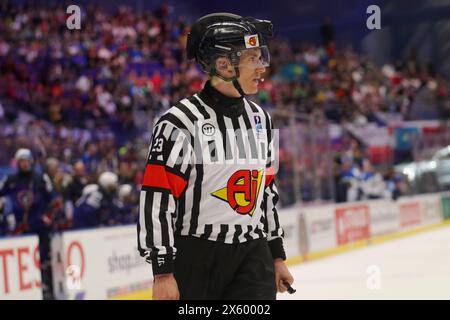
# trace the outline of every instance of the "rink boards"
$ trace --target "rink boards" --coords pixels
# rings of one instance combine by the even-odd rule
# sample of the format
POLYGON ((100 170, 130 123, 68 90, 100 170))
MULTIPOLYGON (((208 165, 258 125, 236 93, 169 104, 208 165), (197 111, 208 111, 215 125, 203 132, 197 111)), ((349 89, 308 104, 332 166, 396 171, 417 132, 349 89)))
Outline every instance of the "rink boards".
POLYGON ((300 231, 299 233, 287 238, 285 244, 293 250, 288 250, 288 263, 293 264, 322 257, 413 234, 442 226, 449 223, 450 211, 450 193, 445 193, 432 194, 403 197, 396 201, 390 200, 377 200, 340 204, 334 204, 310 207, 297 206, 296 213, 297 217, 286 219, 281 211, 280 216, 281 224, 300 231), (298 227, 291 227, 292 223, 296 223, 298 227))
MULTIPOLYGON (((440 193, 400 198, 396 201, 388 200, 380 200, 316 206, 295 206, 279 210, 279 218, 285 232, 285 248, 288 259, 287 263, 291 265, 386 241, 439 227, 450 222, 450 193, 440 193)), ((57 299, 147 299, 151 298, 152 276, 151 266, 144 262, 137 252, 136 229, 134 225, 78 231, 71 231, 54 235, 52 239, 52 256, 54 291, 57 299)), ((14 237, 0 240, 0 299, 41 299, 40 274, 38 266, 37 237, 14 237)))

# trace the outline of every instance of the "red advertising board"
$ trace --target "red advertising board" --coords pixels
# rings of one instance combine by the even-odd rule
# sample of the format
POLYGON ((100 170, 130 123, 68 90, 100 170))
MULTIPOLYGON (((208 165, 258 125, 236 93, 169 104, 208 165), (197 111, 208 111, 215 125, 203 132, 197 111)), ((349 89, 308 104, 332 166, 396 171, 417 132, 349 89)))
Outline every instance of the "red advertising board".
POLYGON ((336 209, 336 227, 337 241, 338 245, 343 245, 355 241, 369 238, 369 228, 370 224, 369 209, 368 205, 351 205, 353 206, 342 207, 336 209))
POLYGON ((36 236, 26 236, 22 237, 18 237, 4 238, 0 240, 0 300, 8 299, 42 299, 40 266, 39 259, 39 253, 38 240, 36 236))

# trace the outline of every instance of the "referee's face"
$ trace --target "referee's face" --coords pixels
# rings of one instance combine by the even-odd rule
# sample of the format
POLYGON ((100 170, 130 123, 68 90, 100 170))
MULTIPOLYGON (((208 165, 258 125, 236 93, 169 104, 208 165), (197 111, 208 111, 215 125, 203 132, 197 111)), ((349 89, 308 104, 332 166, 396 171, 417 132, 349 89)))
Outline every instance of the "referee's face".
POLYGON ((261 59, 261 49, 251 49, 243 51, 240 59, 239 68, 240 75, 238 80, 243 90, 247 94, 253 94, 257 93, 259 84, 265 71, 265 68, 261 59))

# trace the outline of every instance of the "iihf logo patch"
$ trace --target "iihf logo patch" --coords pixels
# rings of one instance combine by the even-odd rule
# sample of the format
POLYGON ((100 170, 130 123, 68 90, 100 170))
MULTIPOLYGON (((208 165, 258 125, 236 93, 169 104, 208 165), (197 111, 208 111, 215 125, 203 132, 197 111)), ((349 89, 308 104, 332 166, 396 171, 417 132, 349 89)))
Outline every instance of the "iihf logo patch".
POLYGON ((255 126, 256 132, 258 139, 263 133, 263 129, 261 121, 261 117, 259 116, 254 116, 255 126))

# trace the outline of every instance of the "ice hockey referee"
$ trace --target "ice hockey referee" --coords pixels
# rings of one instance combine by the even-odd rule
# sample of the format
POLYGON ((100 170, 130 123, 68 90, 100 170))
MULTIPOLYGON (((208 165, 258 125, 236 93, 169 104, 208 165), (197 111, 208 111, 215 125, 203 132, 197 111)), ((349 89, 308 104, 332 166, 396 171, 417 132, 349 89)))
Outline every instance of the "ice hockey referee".
POLYGON ((284 263, 283 232, 279 222, 277 208, 278 194, 274 179, 276 164, 275 132, 270 115, 259 106, 248 100, 245 96, 257 93, 259 84, 270 61, 267 41, 272 34, 272 22, 226 13, 216 13, 202 17, 193 24, 187 40, 187 57, 195 60, 210 77, 202 91, 179 102, 161 116, 154 127, 140 197, 140 217, 138 225, 138 250, 152 266, 154 276, 153 299, 276 299, 276 292, 285 292, 294 279, 284 263))

